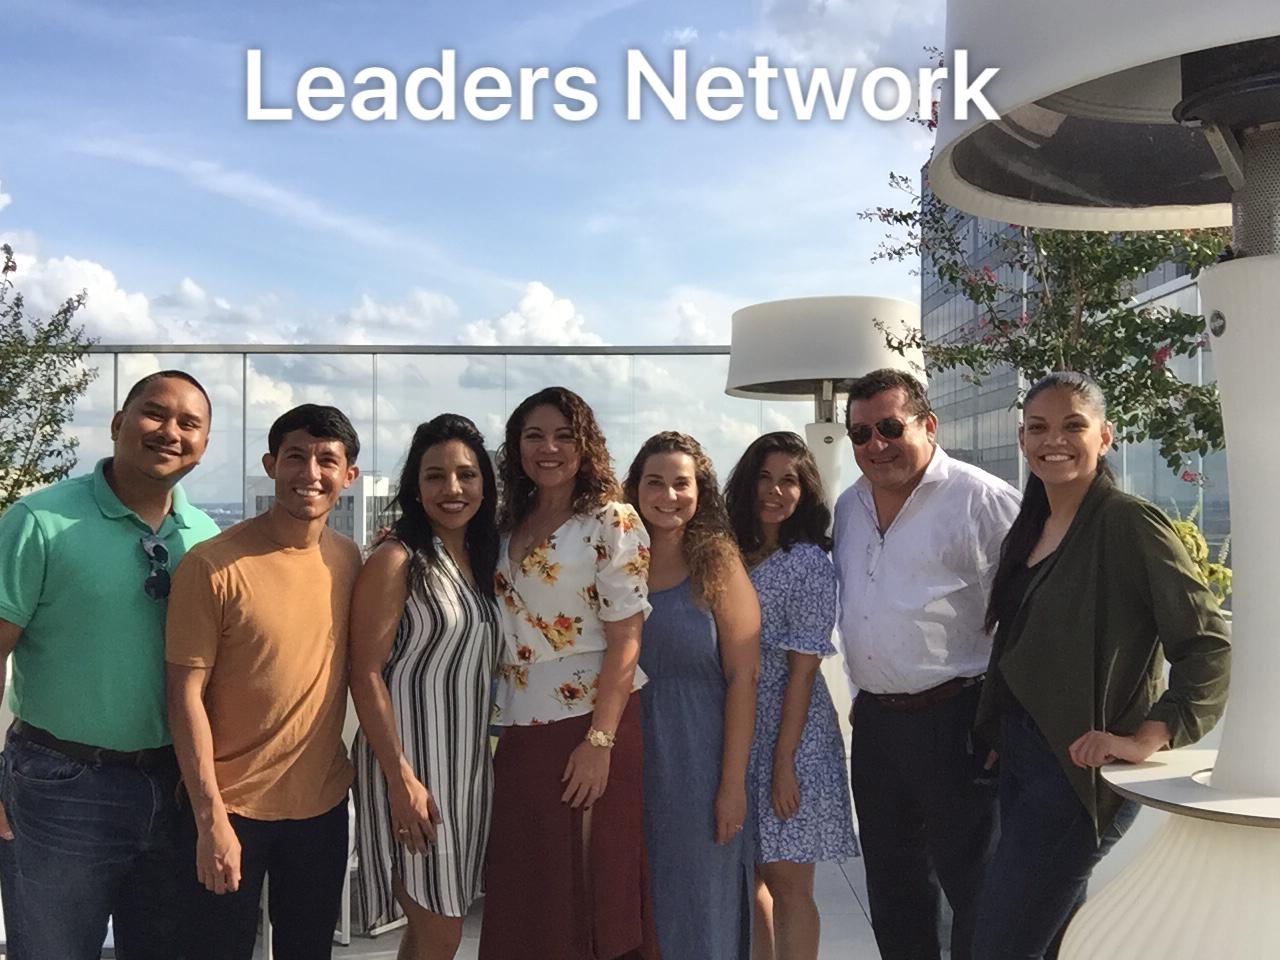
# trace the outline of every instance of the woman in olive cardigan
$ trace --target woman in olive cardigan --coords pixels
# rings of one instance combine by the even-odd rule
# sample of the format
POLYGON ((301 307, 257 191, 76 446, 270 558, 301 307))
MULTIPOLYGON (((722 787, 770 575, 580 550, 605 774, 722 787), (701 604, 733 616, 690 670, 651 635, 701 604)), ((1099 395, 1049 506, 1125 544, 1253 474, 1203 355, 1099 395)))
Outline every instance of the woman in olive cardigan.
POLYGON ((1159 749, 1193 744, 1217 723, 1226 701, 1230 657, 1226 623, 1166 516, 1151 504, 1116 490, 1103 457, 1114 437, 1097 384, 1078 373, 1055 373, 1036 383, 1027 394, 1019 439, 1031 473, 1020 513, 1005 541, 988 608, 988 629, 995 628, 994 647, 976 721, 980 735, 996 746, 1000 761, 1001 837, 984 886, 975 934, 974 960, 1054 957, 1070 917, 1082 903, 1091 869, 1130 826, 1138 807, 1109 790, 1097 768, 1112 761, 1142 762, 1159 749), (1170 665, 1167 690, 1162 675, 1166 659, 1170 665))

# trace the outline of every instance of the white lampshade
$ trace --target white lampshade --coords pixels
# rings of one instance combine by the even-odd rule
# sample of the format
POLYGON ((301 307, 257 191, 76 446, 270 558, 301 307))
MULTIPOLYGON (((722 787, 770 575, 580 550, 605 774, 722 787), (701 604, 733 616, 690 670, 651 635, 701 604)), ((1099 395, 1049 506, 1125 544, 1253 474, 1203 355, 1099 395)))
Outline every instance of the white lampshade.
POLYGON ((1231 188, 1202 129, 1176 123, 1173 109, 1185 99, 1181 55, 1280 34, 1280 4, 1271 0, 1051 0, 953 0, 948 4, 946 51, 968 50, 971 78, 990 66, 1001 70, 983 89, 1001 119, 991 122, 971 107, 967 121, 952 118, 948 96, 943 96, 935 154, 929 169, 929 186, 943 202, 976 215, 1023 225, 1064 229, 1137 230, 1223 226, 1232 223, 1231 188))
POLYGON ((789 299, 767 302, 740 309, 732 315, 731 355, 726 392, 733 396, 758 399, 789 400, 811 397, 822 390, 824 382, 832 382, 834 390, 845 390, 850 381, 878 368, 891 367, 909 371, 925 382, 923 358, 919 350, 910 350, 904 355, 890 350, 879 324, 898 337, 920 330, 920 311, 917 304, 899 299, 855 296, 834 296, 789 299))

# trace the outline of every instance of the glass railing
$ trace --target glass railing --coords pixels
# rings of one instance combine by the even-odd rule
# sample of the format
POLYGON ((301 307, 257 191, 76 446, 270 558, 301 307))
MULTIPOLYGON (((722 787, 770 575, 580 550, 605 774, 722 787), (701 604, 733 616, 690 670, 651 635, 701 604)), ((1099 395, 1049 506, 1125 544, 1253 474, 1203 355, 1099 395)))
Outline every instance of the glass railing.
MULTIPOLYGON (((361 468, 368 475, 395 478, 416 424, 443 412, 461 413, 478 423, 492 449, 499 447, 507 415, 524 397, 546 385, 561 384, 581 393, 599 417, 620 476, 643 440, 659 430, 676 429, 693 435, 708 450, 722 482, 746 446, 763 431, 802 429, 813 417, 812 401, 759 401, 728 397, 724 391, 729 359, 728 346, 624 347, 552 347, 236 345, 232 346, 98 345, 87 360, 100 374, 77 406, 71 429, 80 441, 78 472, 85 472, 110 451, 109 420, 128 389, 140 377, 163 368, 179 368, 194 374, 208 389, 215 405, 211 443, 203 463, 184 483, 193 500, 226 525, 256 510, 267 430, 276 417, 299 402, 333 403, 349 415, 362 440, 361 468)), ((1186 515, 1196 509, 1211 543, 1219 544, 1229 531, 1225 455, 1196 459, 1195 468, 1209 478, 1201 488, 1172 474, 1149 442, 1129 446, 1111 457, 1123 487, 1186 515)), ((1000 429, 988 437, 979 434, 980 415, 960 415, 944 402, 940 435, 953 453, 1016 481, 1021 467, 1016 448, 1016 417, 1003 406, 985 415, 1000 418, 1000 429)), ((1180 360, 1179 375, 1201 382, 1213 376, 1207 356, 1195 361, 1180 360)), ((844 477, 857 476, 849 455, 844 477)))
POLYGON ((71 429, 80 440, 78 472, 85 472, 110 451, 109 420, 131 385, 144 375, 164 368, 180 368, 200 379, 210 393, 214 408, 210 447, 202 463, 184 483, 192 499, 225 525, 256 509, 253 478, 264 476, 261 462, 269 426, 282 412, 303 401, 333 404, 348 414, 362 441, 360 464, 365 473, 395 479, 416 424, 446 411, 462 414, 477 422, 492 449, 499 447, 507 415, 524 397, 547 385, 564 385, 584 396, 599 418, 620 476, 643 440, 659 430, 677 429, 695 436, 708 451, 722 480, 750 441, 763 432, 784 429, 800 431, 813 416, 813 401, 769 402, 733 398, 725 394, 729 347, 463 347, 98 345, 88 359, 100 374, 77 406, 71 429))

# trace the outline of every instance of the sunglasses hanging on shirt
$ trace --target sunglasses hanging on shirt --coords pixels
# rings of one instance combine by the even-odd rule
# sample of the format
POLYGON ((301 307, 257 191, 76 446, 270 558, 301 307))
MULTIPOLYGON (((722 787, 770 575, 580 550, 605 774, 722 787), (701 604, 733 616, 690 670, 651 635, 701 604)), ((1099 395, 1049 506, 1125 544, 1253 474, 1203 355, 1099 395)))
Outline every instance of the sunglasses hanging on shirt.
POLYGON ((154 601, 161 601, 169 596, 171 582, 168 568, 169 556, 168 550, 162 539, 153 533, 141 537, 140 544, 150 566, 150 571, 143 585, 146 595, 154 601))

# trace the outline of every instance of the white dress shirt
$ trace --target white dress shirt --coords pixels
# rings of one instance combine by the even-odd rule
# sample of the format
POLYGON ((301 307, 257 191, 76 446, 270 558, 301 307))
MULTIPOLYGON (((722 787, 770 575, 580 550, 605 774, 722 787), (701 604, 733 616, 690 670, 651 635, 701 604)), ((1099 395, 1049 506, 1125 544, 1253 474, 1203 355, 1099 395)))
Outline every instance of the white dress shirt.
POLYGON ((987 602, 1003 539, 1017 514, 1021 496, 1011 485, 979 468, 951 458, 937 447, 921 480, 887 530, 881 535, 869 480, 863 476, 839 497, 835 511, 833 556, 839 588, 839 640, 853 694, 862 689, 875 694, 913 694, 929 689, 954 678, 980 675, 987 669, 992 640, 983 627, 987 602))

